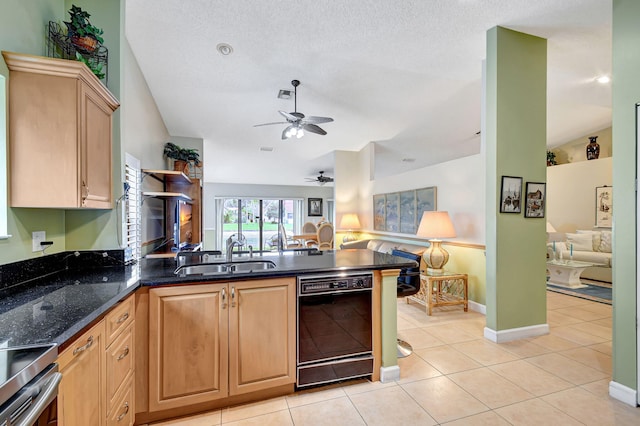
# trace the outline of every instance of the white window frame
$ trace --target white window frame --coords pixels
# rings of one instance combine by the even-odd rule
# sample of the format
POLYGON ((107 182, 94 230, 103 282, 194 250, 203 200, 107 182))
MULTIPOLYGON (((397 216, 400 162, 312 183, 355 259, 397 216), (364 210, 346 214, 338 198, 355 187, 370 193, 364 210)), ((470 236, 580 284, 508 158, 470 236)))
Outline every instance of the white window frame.
POLYGON ((141 210, 142 206, 141 183, 142 180, 140 168, 140 161, 136 158, 125 152, 125 182, 129 184, 128 194, 125 194, 122 205, 123 207, 123 215, 121 219, 123 224, 122 230, 123 244, 123 248, 131 250, 132 259, 137 261, 141 259, 142 232, 141 229, 141 210))

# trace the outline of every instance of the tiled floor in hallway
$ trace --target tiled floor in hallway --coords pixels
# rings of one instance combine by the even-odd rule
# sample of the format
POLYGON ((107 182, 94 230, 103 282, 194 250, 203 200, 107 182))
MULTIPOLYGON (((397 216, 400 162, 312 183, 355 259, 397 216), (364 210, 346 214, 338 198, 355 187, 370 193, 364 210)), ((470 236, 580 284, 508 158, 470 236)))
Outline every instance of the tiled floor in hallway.
POLYGON ((291 395, 251 404, 227 408, 198 416, 154 424, 153 426, 273 425, 460 425, 640 425, 640 409, 628 406, 607 396, 611 377, 611 341, 612 313, 611 306, 559 294, 547 292, 549 335, 501 344, 495 344, 483 338, 484 316, 474 312, 464 313, 460 306, 436 309, 430 318, 421 305, 398 300, 398 336, 413 344, 414 354, 398 361, 401 367, 401 378, 398 382, 384 383, 360 380, 297 392, 291 395))

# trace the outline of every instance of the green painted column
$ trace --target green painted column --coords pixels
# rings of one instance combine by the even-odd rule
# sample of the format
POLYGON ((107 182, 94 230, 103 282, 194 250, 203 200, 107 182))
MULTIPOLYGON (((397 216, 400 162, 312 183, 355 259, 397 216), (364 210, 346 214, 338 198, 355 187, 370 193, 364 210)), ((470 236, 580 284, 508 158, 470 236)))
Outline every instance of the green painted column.
POLYGON ((381 310, 382 312, 381 319, 382 333, 382 367, 392 367, 397 365, 397 280, 400 270, 383 270, 382 275, 381 310))
POLYGON ((487 197, 486 214, 487 241, 486 246, 487 265, 486 274, 486 337, 495 341, 505 341, 549 332, 546 323, 546 243, 545 218, 524 218, 526 182, 546 182, 546 99, 547 51, 545 39, 495 26, 487 32, 485 119, 487 197), (521 213, 500 213, 502 175, 522 178, 521 213))

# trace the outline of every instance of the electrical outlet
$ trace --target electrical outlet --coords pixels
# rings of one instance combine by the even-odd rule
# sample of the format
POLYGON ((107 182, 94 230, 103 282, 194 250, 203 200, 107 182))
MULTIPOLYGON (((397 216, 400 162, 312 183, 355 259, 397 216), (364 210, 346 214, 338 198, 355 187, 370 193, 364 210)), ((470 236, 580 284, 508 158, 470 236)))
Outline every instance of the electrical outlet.
POLYGON ((36 232, 32 232, 32 252, 35 252, 42 251, 44 247, 39 244, 42 242, 46 240, 46 231, 34 231, 36 232))

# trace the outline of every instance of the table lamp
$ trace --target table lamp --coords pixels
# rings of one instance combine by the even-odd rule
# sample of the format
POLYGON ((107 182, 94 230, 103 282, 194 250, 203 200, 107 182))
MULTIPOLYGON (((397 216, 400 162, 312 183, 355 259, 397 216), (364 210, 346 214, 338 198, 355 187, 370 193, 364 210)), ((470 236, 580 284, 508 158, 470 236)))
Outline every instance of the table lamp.
POLYGON ((353 213, 347 213, 342 216, 340 223, 340 228, 348 230, 347 234, 342 238, 344 243, 357 240, 353 232, 354 229, 360 229, 361 226, 357 214, 353 213))
POLYGON ((546 232, 549 233, 557 232, 556 230, 551 223, 547 221, 546 224, 546 232))
POLYGON ((422 216, 416 235, 420 237, 428 238, 430 245, 422 254, 422 261, 426 266, 421 265, 421 270, 431 274, 439 274, 443 273, 443 269, 449 258, 449 253, 441 246, 442 240, 439 238, 451 238, 456 237, 456 233, 447 211, 425 211, 422 216))

